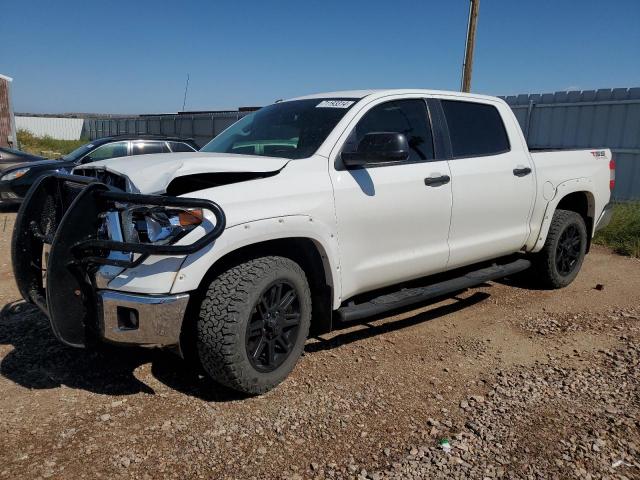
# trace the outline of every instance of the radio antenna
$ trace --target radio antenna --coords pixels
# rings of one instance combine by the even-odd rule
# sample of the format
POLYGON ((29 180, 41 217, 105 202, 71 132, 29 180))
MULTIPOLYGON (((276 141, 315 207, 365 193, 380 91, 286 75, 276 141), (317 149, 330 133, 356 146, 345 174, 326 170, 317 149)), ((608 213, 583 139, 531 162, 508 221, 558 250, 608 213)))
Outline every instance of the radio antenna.
POLYGON ((189 73, 187 73, 187 77, 186 82, 184 94, 182 109, 182 112, 186 111, 185 110, 186 101, 187 97, 189 82, 189 73))

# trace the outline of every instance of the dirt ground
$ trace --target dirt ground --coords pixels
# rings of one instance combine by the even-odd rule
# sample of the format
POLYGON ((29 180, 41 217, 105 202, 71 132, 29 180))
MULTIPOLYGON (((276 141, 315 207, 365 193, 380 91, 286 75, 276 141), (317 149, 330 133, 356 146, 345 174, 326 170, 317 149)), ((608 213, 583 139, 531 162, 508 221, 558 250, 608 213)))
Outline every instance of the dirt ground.
POLYGON ((0 478, 431 478, 435 477, 582 478, 640 478, 640 355, 640 262, 594 247, 575 283, 561 291, 539 291, 516 281, 488 284, 452 298, 390 318, 380 319, 308 341, 305 353, 292 375, 275 390, 256 398, 242 398, 191 373, 177 356, 163 351, 112 348, 97 353, 64 347, 54 339, 45 317, 20 300, 11 271, 10 242, 14 213, 0 213, 0 348, 0 478), (453 452, 443 451, 438 442, 448 438, 453 452))

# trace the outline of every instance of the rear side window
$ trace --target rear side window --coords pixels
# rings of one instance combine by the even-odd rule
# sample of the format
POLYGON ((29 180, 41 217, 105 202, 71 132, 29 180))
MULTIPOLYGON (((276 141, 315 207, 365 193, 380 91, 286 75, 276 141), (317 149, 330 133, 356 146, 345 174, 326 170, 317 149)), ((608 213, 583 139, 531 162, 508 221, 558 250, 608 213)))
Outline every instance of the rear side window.
POLYGON ((136 155, 158 153, 169 153, 170 151, 165 142, 150 142, 137 142, 133 143, 132 148, 132 155, 136 155))
POLYGON ((449 131, 454 158, 493 155, 506 152, 510 150, 509 142, 505 128, 498 110, 493 105, 461 101, 441 100, 449 131))
POLYGON ((392 101, 375 106, 362 117, 347 141, 342 151, 355 151, 359 143, 366 134, 380 132, 390 132, 403 133, 407 138, 410 149, 409 161, 416 161, 433 160, 434 154, 433 141, 425 102, 420 99, 408 99, 406 100, 392 101))
POLYGON ((196 151, 192 147, 184 143, 180 142, 169 142, 170 147, 173 152, 191 152, 196 151))

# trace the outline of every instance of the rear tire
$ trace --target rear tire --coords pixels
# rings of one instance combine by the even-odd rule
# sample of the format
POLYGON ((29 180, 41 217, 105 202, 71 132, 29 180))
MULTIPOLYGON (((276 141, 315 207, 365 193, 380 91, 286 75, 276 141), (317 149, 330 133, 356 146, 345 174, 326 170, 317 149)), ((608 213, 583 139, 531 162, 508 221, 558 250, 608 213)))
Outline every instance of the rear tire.
POLYGON ((535 271, 538 280, 544 287, 554 289, 562 288, 568 285, 576 278, 585 257, 588 236, 584 219, 576 212, 559 209, 555 211, 543 249, 534 258, 535 271))
POLYGON ((305 274, 299 265, 288 258, 270 256, 250 260, 229 268, 212 281, 201 304, 197 328, 197 349, 202 366, 215 381, 241 392, 253 395, 264 393, 283 381, 293 369, 303 350, 305 341, 308 335, 311 318, 311 294, 305 274))

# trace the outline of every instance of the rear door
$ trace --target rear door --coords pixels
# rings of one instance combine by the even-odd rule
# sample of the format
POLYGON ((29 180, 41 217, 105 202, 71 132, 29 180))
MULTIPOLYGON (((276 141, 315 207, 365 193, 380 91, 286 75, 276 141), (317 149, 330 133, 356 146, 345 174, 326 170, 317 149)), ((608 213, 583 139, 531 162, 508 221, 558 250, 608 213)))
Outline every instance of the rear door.
POLYGON ((534 196, 534 177, 528 151, 524 152, 524 145, 516 125, 504 125, 503 118, 512 119, 510 112, 500 110, 509 108, 498 102, 442 98, 441 103, 451 144, 451 158, 450 162, 453 202, 449 241, 450 257, 448 269, 516 252, 522 248, 528 236, 530 212, 534 196))
POLYGON ((332 152, 333 163, 330 168, 335 200, 343 291, 343 298, 381 287, 443 270, 446 265, 449 251, 447 243, 451 203, 451 187, 448 181, 434 182, 428 186, 424 179, 450 176, 447 160, 436 156, 426 101, 422 98, 404 98, 396 100, 377 100, 358 113, 332 152), (355 150, 363 135, 375 132, 396 132, 405 134, 409 140, 410 156, 407 161, 373 165, 362 168, 347 169, 340 161, 340 152, 355 150))

